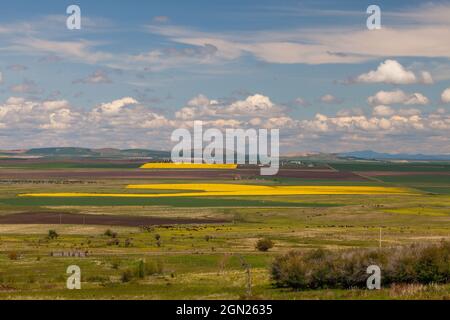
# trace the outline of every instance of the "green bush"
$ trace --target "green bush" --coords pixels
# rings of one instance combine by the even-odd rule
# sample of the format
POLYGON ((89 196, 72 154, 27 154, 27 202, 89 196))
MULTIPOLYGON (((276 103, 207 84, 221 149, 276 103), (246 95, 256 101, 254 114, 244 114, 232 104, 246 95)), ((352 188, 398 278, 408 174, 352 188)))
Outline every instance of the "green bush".
POLYGON ((104 234, 104 235, 112 238, 116 238, 117 237, 117 233, 111 230, 112 229, 107 229, 104 234))
POLYGON ((48 234, 47 238, 52 240, 58 238, 59 235, 58 234, 55 230, 50 230, 49 229, 48 234))
POLYGON ((155 261, 147 262, 143 260, 140 260, 136 269, 135 274, 138 278, 143 278, 146 276, 152 275, 161 274, 164 272, 164 267, 162 261, 159 260, 155 261))
POLYGON ((270 249, 274 247, 274 242, 267 238, 265 238, 258 240, 258 242, 256 244, 256 249, 263 252, 267 252, 270 249))
POLYGON ((417 245, 379 250, 359 249, 340 251, 315 250, 306 252, 292 251, 276 258, 271 267, 271 275, 276 286, 297 289, 350 288, 365 288, 367 279, 369 276, 366 272, 368 265, 378 265, 381 269, 382 285, 390 285, 396 283, 418 283, 422 284, 439 283, 450 283, 450 242, 443 242, 435 245, 417 245))

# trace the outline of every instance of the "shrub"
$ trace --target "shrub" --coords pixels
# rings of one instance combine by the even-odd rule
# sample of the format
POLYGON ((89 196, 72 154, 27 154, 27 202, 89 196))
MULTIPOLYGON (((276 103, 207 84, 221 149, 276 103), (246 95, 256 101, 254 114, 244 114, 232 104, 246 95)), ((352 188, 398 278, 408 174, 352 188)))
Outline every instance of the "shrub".
POLYGON ((128 270, 123 271, 121 276, 121 280, 123 283, 130 282, 133 278, 133 273, 130 269, 126 269, 128 270))
POLYGON ((13 251, 8 253, 8 258, 11 260, 18 260, 19 258, 19 254, 17 252, 13 251))
POLYGON ((124 243, 125 247, 128 247, 133 246, 132 239, 128 238, 127 238, 124 243))
POLYGON ((162 237, 158 234, 155 234, 154 236, 156 241, 159 241, 161 238, 162 237))
POLYGON ((117 233, 109 229, 107 229, 104 234, 104 235, 112 238, 116 238, 117 237, 117 233))
POLYGON ((52 240, 57 238, 59 237, 58 233, 54 230, 49 230, 48 233, 48 239, 52 240))
POLYGON ((267 252, 270 249, 274 247, 274 242, 267 238, 265 238, 258 240, 258 242, 256 244, 256 249, 263 252, 267 252))
POLYGON ((115 238, 112 239, 107 242, 107 244, 108 246, 119 245, 120 243, 119 239, 115 238))
POLYGON ((292 251, 276 258, 271 267, 272 278, 276 286, 297 289, 350 288, 354 287, 365 288, 367 279, 369 276, 366 272, 368 265, 378 265, 381 269, 382 284, 387 285, 405 283, 427 284, 434 283, 450 283, 450 242, 443 242, 436 245, 415 245, 381 250, 359 249, 340 251, 315 250, 307 252, 292 251))
POLYGON ((164 272, 164 265, 162 261, 161 260, 157 260, 150 263, 146 263, 145 267, 146 273, 146 275, 150 275, 163 274, 164 272))
POLYGON ((137 267, 135 271, 135 275, 139 278, 143 278, 146 276, 152 275, 161 274, 164 272, 164 267, 162 261, 158 260, 156 261, 147 262, 143 260, 140 260, 137 267))

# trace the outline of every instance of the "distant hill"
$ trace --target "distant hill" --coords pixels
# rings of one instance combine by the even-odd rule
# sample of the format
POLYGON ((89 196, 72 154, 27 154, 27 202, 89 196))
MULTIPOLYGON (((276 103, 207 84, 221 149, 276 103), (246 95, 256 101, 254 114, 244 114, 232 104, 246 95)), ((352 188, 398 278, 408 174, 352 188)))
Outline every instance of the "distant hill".
POLYGON ((350 158, 354 158, 370 160, 419 160, 423 161, 427 160, 432 161, 440 161, 438 160, 446 161, 450 161, 450 154, 444 155, 436 155, 414 154, 398 154, 380 153, 369 150, 359 151, 343 153, 338 154, 341 157, 350 158))
POLYGON ((132 158, 166 158, 170 157, 170 152, 165 151, 161 151, 141 149, 129 149, 123 150, 110 148, 98 149, 67 147, 56 147, 54 148, 38 148, 26 150, 14 151, 10 151, 4 150, 0 151, 3 156, 20 157, 24 157, 63 158, 117 158, 121 159, 132 158))
MULTIPOLYGON (((50 148, 36 148, 25 150, 0 150, 0 157, 5 158, 95 158, 118 159, 142 159, 146 158, 151 159, 167 159, 171 157, 171 152, 165 151, 142 149, 128 149, 100 148, 96 149, 92 148, 64 147, 52 147, 50 148)), ((307 152, 286 154, 281 156, 282 159, 293 159, 325 161, 332 161, 342 159, 384 160, 409 160, 432 161, 450 161, 450 154, 444 155, 406 154, 398 154, 380 153, 369 150, 363 151, 347 152, 335 154, 307 152)))

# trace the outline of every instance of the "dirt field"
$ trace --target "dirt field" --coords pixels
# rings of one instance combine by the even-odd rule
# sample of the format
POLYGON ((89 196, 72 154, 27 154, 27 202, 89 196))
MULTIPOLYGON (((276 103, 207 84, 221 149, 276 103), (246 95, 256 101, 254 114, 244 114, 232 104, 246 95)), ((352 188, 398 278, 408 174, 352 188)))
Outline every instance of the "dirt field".
MULTIPOLYGON (((56 178, 67 179, 100 179, 104 178, 127 179, 192 179, 196 180, 201 179, 229 179, 258 177, 261 174, 259 169, 216 170, 148 170, 134 169, 122 170, 100 169, 82 169, 68 170, 62 169, 40 170, 25 170, 10 169, 6 170, 0 170, 0 179, 52 179, 56 178)), ((306 179, 340 180, 345 181, 364 181, 364 178, 351 172, 339 172, 331 170, 310 170, 288 169, 281 169, 275 177, 306 179)))
POLYGON ((0 216, 0 224, 68 224, 91 225, 121 226, 134 227, 156 225, 192 224, 208 224, 225 223, 225 220, 213 219, 162 218, 156 217, 138 217, 128 216, 106 215, 72 214, 68 213, 46 212, 24 212, 22 213, 0 216))

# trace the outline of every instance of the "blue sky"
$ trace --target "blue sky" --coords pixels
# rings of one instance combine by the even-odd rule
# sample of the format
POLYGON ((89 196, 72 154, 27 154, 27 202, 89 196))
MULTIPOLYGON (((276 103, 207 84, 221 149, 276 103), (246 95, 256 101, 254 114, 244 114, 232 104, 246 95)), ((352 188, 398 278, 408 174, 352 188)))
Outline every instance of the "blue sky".
POLYGON ((193 1, 28 1, 19 0, 2 6, 0 17, 0 148, 23 148, 45 146, 138 147, 167 149, 171 132, 178 127, 190 127, 193 120, 202 120, 211 127, 280 128, 283 152, 321 151, 334 152, 365 149, 392 152, 450 153, 449 141, 450 65, 450 2, 397 1, 193 1), (73 3, 81 7, 81 30, 67 30, 65 9, 73 3), (372 3, 381 7, 382 30, 366 30, 367 8, 372 3))

